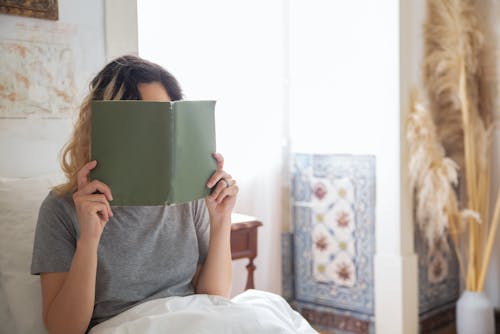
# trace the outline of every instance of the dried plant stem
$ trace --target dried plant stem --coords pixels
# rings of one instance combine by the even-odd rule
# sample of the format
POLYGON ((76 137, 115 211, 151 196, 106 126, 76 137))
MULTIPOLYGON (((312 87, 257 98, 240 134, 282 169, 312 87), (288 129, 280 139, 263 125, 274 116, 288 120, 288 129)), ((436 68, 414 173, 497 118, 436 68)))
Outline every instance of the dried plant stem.
MULTIPOLYGON (((479 260, 483 258, 483 248, 480 246, 483 245, 486 223, 486 216, 484 215, 485 211, 485 203, 481 200, 479 203, 478 211, 481 217, 481 225, 477 228, 479 228, 479 232, 477 235, 476 244, 479 245, 477 254, 478 258, 477 259, 479 268, 480 264, 479 260)), ((486 178, 484 166, 480 166, 480 171, 478 175, 478 196, 484 197, 485 186, 484 181, 486 178)))
MULTIPOLYGON (((484 173, 485 177, 484 180, 485 188, 483 192, 484 196, 485 196, 484 201, 484 220, 483 231, 485 231, 483 234, 484 241, 486 241, 488 237, 488 231, 490 231, 491 224, 490 223, 490 217, 489 213, 490 209, 491 191, 490 172, 491 174, 491 142, 492 144, 491 137, 489 129, 487 132, 486 153, 486 164, 485 168, 486 172, 484 173)), ((480 258, 484 259, 485 253, 484 255, 484 251, 480 258)))
POLYGON ((449 229, 453 242, 453 247, 455 251, 458 261, 462 277, 465 277, 465 268, 463 258, 461 252, 461 245, 459 237, 460 233, 460 227, 459 229, 460 224, 457 222, 457 218, 451 218, 450 216, 450 225, 449 229))
MULTIPOLYGON (((462 108, 462 116, 464 131, 465 166, 467 189, 467 199, 469 209, 477 211, 476 201, 477 199, 476 185, 477 179, 476 177, 475 154, 474 144, 472 135, 473 133, 471 122, 469 103, 467 95, 467 90, 465 64, 461 59, 460 65, 459 88, 459 96, 462 108)), ((477 258, 478 260, 477 250, 478 246, 477 241, 477 222, 468 217, 467 222, 469 229, 468 267, 467 270, 466 284, 467 290, 475 291, 476 287, 477 267, 477 258)))
POLYGON ((478 286, 478 291, 483 291, 487 270, 488 268, 492 250, 495 239, 500 217, 500 192, 499 190, 497 197, 491 228, 489 231, 488 238, 482 263, 481 270, 479 277, 478 286))

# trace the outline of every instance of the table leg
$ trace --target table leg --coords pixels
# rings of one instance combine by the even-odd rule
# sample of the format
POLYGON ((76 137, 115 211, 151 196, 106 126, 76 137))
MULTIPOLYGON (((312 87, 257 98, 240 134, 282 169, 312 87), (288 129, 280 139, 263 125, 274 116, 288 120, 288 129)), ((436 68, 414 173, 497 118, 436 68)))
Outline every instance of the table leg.
POLYGON ((245 290, 250 289, 254 289, 254 284, 253 273, 256 268, 256 267, 253 262, 254 258, 250 258, 249 260, 249 264, 246 267, 248 272, 247 277, 247 281, 246 285, 245 290))

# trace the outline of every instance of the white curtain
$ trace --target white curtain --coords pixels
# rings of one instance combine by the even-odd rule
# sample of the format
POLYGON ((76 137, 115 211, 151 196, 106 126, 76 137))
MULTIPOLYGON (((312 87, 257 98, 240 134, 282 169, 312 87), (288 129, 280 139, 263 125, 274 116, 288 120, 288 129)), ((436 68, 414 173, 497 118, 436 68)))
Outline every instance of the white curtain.
MULTIPOLYGON (((267 1, 195 0, 176 1, 145 0, 138 2, 139 55, 161 64, 176 76, 190 99, 217 99, 217 139, 219 151, 226 156, 226 168, 239 181, 241 188, 237 211, 259 217, 265 225, 259 230, 259 255, 257 261, 256 284, 258 288, 276 292, 280 291, 280 230, 288 227, 287 190, 288 151, 312 153, 374 154, 377 158, 377 183, 385 186, 377 188, 377 215, 383 216, 386 223, 384 232, 378 231, 379 251, 397 253, 399 236, 399 187, 400 129, 399 100, 399 38, 397 1, 381 2, 366 1, 294 0, 267 1)), ((244 284, 243 263, 235 268, 235 289, 241 289, 244 284)))
MULTIPOLYGON (((181 1, 148 0, 138 2, 139 55, 160 64, 177 77, 184 90, 187 99, 216 99, 217 148, 225 157, 225 168, 239 183, 240 191, 236 212, 257 216, 265 224, 259 230, 259 252, 256 262, 255 283, 257 288, 280 293, 280 251, 281 211, 280 193, 282 162, 282 144, 284 128, 284 81, 285 67, 283 5, 282 1, 267 1, 263 0, 239 1, 222 0, 204 1, 189 0, 181 1)), ((234 277, 233 290, 236 294, 243 289, 246 281, 246 259, 234 262, 234 277)))

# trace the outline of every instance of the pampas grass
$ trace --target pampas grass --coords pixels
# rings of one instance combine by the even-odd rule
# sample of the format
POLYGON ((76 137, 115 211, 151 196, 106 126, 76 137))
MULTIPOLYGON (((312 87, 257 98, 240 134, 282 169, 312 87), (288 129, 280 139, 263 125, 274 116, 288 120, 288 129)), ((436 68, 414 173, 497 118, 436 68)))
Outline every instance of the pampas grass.
POLYGON ((415 90, 411 95, 410 112, 407 125, 407 139, 410 156, 409 165, 410 187, 415 190, 416 202, 416 220, 427 241, 431 255, 435 250, 435 246, 439 245, 446 250, 449 250, 448 239, 448 232, 451 235, 461 270, 464 273, 464 266, 459 246, 461 243, 459 239, 463 229, 462 219, 472 213, 467 211, 459 212, 457 195, 454 187, 458 185, 458 165, 451 159, 445 156, 445 151, 438 139, 435 126, 430 113, 415 90))
POLYGON ((451 220, 456 220, 458 216, 458 203, 454 186, 458 185, 458 165, 451 159, 445 156, 445 150, 437 138, 436 129, 430 113, 418 96, 415 91, 411 96, 411 107, 407 127, 407 138, 410 155, 409 167, 410 187, 416 190, 416 217, 419 227, 424 233, 432 252, 435 244, 447 245, 447 231, 451 220))
POLYGON ((425 50, 423 65, 423 80, 425 88, 425 98, 411 100, 412 109, 409 117, 407 137, 410 151, 410 181, 416 195, 416 219, 431 248, 433 243, 447 241, 447 234, 451 235, 462 273, 466 280, 466 290, 482 292, 496 232, 500 218, 500 194, 496 202, 493 219, 489 221, 491 142, 491 111, 484 100, 488 97, 480 78, 482 66, 480 54, 484 44, 483 34, 480 29, 474 3, 469 0, 427 0, 427 20, 424 26, 425 50), (459 166, 464 170, 467 200, 460 205, 454 188, 457 183, 459 166))
POLYGON ((478 28, 477 19, 471 1, 467 0, 427 0, 427 19, 424 25, 424 33, 425 43, 424 47, 423 80, 427 93, 431 113, 437 129, 437 135, 445 150, 447 155, 463 167, 464 152, 462 114, 461 116, 462 102, 459 96, 460 69, 462 64, 466 65, 466 77, 469 83, 469 98, 472 105, 476 107, 478 97, 476 79, 479 67, 478 60, 479 51, 483 43, 483 35, 478 28))

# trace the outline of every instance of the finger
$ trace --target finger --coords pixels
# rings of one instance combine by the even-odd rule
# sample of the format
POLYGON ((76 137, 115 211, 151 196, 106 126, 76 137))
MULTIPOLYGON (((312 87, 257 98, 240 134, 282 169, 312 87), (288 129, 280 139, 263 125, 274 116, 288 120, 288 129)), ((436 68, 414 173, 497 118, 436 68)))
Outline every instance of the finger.
POLYGON ((217 203, 221 203, 226 197, 234 196, 237 194, 239 189, 238 186, 234 185, 233 186, 225 188, 218 196, 215 200, 217 203))
POLYGON ((106 205, 100 202, 96 202, 88 201, 82 204, 82 206, 84 212, 92 216, 97 214, 101 220, 105 221, 109 220, 109 216, 108 214, 106 205))
POLYGON ((217 170, 219 171, 214 172, 207 183, 207 187, 211 188, 219 182, 219 180, 223 178, 227 180, 231 180, 233 178, 229 174, 222 170, 217 170))
POLYGON ((77 183, 78 189, 80 189, 84 187, 88 182, 88 176, 91 170, 95 168, 97 164, 97 160, 93 160, 84 165, 77 173, 77 183))
POLYGON ((84 188, 80 191, 82 195, 88 195, 92 194, 97 191, 98 191, 103 194, 107 196, 105 197, 110 201, 114 200, 111 193, 111 189, 107 185, 102 182, 97 180, 94 180, 84 186, 84 188))
POLYGON ((105 196, 106 195, 100 194, 95 194, 93 195, 88 195, 84 197, 86 200, 94 202, 98 202, 102 203, 106 205, 108 211, 108 215, 111 217, 114 215, 111 209, 109 202, 105 196))
POLYGON ((221 179, 220 182, 217 183, 212 192, 210 195, 211 198, 215 200, 222 191, 227 188, 227 185, 225 181, 221 179))
POLYGON ((213 153, 213 157, 216 159, 217 163, 217 168, 218 170, 222 170, 224 165, 224 160, 223 156, 219 153, 213 153))
POLYGON ((109 217, 110 219, 108 212, 107 207, 105 204, 98 202, 91 202, 94 203, 95 212, 100 218, 102 222, 106 222, 109 221, 109 217))

